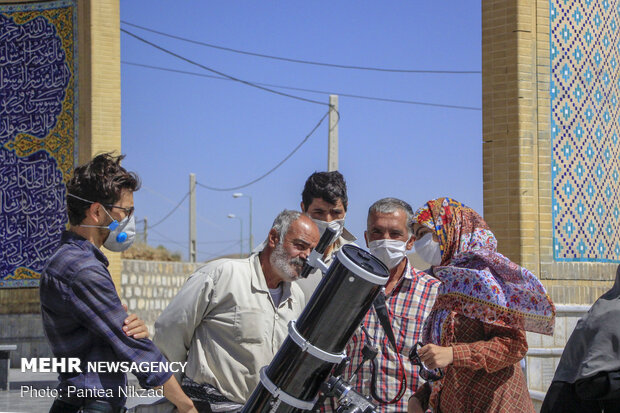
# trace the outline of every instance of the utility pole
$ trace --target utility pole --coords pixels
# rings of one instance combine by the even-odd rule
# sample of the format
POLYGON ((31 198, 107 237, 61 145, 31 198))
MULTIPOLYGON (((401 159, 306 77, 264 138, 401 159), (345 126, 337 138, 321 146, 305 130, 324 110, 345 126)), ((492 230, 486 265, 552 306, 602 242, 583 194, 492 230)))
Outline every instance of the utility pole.
POLYGON ((253 250, 254 240, 253 236, 252 223, 252 197, 249 195, 242 193, 233 193, 233 198, 247 197, 249 200, 249 254, 251 254, 253 250))
POLYGON ((329 95, 329 121, 328 144, 328 171, 334 171, 338 170, 338 125, 339 121, 338 106, 338 95, 329 95))
MULTIPOLYGON (((243 222, 242 218, 239 217, 234 214, 231 213, 227 215, 227 217, 233 219, 238 219, 240 222, 240 252, 239 257, 240 259, 243 255, 243 222)), ((252 254, 250 250, 249 255, 252 254)))
POLYGON ((189 199, 190 203, 189 222, 189 262, 196 262, 196 200, 195 196, 196 180, 194 173, 190 173, 190 178, 189 199))
POLYGON ((252 254, 252 250, 254 249, 254 234, 252 234, 252 197, 250 196, 247 197, 250 198, 250 250, 248 251, 248 255, 252 254))
MULTIPOLYGON (((242 258, 243 256, 243 221, 240 217, 240 254, 239 258, 242 258)), ((251 250, 250 253, 251 255, 251 250)))
POLYGON ((249 251, 249 255, 252 254, 253 247, 254 243, 252 228, 252 198, 248 195, 249 201, 249 232, 250 230, 249 237, 249 244, 250 246, 249 251))
POLYGON ((148 222, 146 215, 144 218, 144 225, 143 236, 143 240, 145 245, 147 244, 147 240, 148 222))

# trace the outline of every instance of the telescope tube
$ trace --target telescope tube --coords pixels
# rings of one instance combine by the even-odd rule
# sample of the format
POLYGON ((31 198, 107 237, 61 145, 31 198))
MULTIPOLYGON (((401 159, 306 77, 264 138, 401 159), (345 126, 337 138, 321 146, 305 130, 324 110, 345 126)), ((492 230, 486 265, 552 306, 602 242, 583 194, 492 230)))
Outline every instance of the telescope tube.
POLYGON ((284 413, 310 411, 315 404, 321 385, 328 377, 334 366, 340 363, 346 356, 344 352, 347 343, 372 305, 375 298, 388 280, 389 272, 385 265, 372 255, 356 246, 345 245, 337 252, 334 260, 297 321, 289 325, 289 334, 270 364, 261 371, 261 381, 244 406, 242 413, 284 413))
POLYGON ((317 258, 322 257, 325 251, 331 244, 333 239, 336 232, 330 228, 326 228, 325 231, 308 259, 304 264, 300 273, 300 278, 307 278, 309 275, 315 268, 313 261, 313 258, 317 258))

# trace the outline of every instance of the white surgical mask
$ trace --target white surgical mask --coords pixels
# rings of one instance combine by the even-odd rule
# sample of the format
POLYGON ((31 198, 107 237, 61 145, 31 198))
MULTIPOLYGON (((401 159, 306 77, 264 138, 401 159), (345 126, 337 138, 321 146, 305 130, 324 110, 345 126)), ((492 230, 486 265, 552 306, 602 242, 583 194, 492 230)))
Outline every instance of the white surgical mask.
POLYGON ((383 239, 379 240, 376 240, 369 242, 369 249, 371 254, 375 256, 380 260, 391 270, 399 264, 406 255, 406 242, 400 240, 383 239))
POLYGON ((440 265, 441 263, 441 253, 440 244, 431 237, 434 235, 430 232, 428 232, 419 239, 414 242, 415 251, 422 259, 428 263, 433 266, 440 265))
POLYGON ((340 219, 327 222, 312 218, 313 221, 317 226, 319 230, 319 235, 321 238, 327 227, 336 232, 336 236, 332 239, 335 240, 341 235, 344 227, 344 219, 340 219))

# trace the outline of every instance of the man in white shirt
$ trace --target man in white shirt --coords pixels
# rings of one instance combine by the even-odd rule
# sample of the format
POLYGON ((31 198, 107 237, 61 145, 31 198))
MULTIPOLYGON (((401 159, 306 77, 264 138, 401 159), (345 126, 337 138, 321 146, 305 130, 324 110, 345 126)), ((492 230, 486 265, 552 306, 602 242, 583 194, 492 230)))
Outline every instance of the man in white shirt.
POLYGON ((301 314, 305 302, 299 286, 291 282, 298 278, 304 262, 319 240, 319 230, 308 216, 296 211, 283 210, 275 219, 263 250, 244 259, 221 259, 208 264, 192 274, 178 294, 163 312, 155 324, 154 342, 170 361, 188 361, 182 386, 187 393, 205 401, 205 407, 215 411, 236 411, 245 402, 259 382, 259 369, 268 365, 287 335, 287 324, 301 314))

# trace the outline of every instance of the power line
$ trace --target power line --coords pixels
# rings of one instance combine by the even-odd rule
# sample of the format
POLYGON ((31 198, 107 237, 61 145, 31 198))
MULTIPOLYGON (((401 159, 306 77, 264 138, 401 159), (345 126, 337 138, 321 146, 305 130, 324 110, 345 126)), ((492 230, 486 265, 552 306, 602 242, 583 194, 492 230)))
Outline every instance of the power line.
MULTIPOLYGON (((223 249, 214 253, 203 251, 197 251, 197 253, 206 255, 210 257, 215 257, 232 248, 239 244, 242 241, 238 240, 228 240, 220 242, 229 244, 223 249)), ((161 236, 165 242, 171 243, 182 247, 187 248, 187 243, 183 243, 170 239, 160 232, 154 229, 153 232, 161 236)), ((151 241, 161 242, 161 240, 155 239, 151 241)))
POLYGON ((145 189, 150 192, 156 195, 165 200, 172 205, 176 205, 176 201, 175 201, 163 194, 147 186, 142 183, 141 188, 145 189))
MULTIPOLYGON (((220 251, 213 253, 208 252, 204 251, 197 251, 197 253, 203 254, 207 255, 211 257, 220 255, 223 252, 229 249, 234 247, 242 241, 238 240, 226 240, 221 242, 229 244, 225 248, 220 251)), ((182 247, 187 248, 188 243, 183 243, 175 241, 168 237, 164 234, 156 230, 152 231, 162 237, 165 242, 171 243, 182 247)), ((161 240, 154 239, 151 241, 160 242, 161 240)))
POLYGON ((215 191, 229 191, 241 189, 249 186, 261 180, 266 177, 277 169, 289 159, 314 133, 319 127, 327 116, 329 115, 329 110, 319 121, 314 127, 296 147, 281 161, 271 169, 264 174, 257 178, 245 184, 233 187, 224 188, 205 185, 198 182, 195 184, 207 189, 215 191))
POLYGON ((153 231, 153 232, 159 235, 163 238, 168 242, 175 244, 182 247, 187 248, 187 244, 189 243, 182 243, 171 239, 162 233, 158 231, 151 228, 149 229, 153 231))
POLYGON ((152 242, 159 243, 164 242, 168 242, 173 243, 182 247, 187 248, 188 244, 186 241, 186 243, 182 243, 177 241, 174 241, 170 239, 164 238, 158 239, 160 238, 149 238, 149 243, 152 242))
MULTIPOLYGON (((257 82, 251 82, 258 85, 279 88, 327 95, 336 94, 340 96, 367 100, 416 105, 456 109, 482 111, 481 107, 445 104, 417 101, 365 96, 332 91, 332 92, 310 89, 257 82)), ((229 80, 227 78, 199 73, 180 70, 124 61, 120 61, 123 64, 147 68, 157 70, 177 73, 221 80, 229 80)))
MULTIPOLYGON (((156 195, 170 203, 171 205, 175 205, 175 201, 155 190, 154 190, 143 184, 142 183, 141 188, 145 189, 150 192, 156 195)), ((196 213, 197 218, 213 227, 221 229, 222 227, 214 222, 208 219, 203 217, 200 213, 196 213)))
POLYGON ((305 60, 282 57, 235 49, 186 38, 159 31, 149 28, 131 23, 121 20, 121 23, 146 31, 179 40, 207 47, 231 52, 246 55, 295 63, 336 68, 397 73, 437 74, 480 74, 482 71, 450 70, 409 69, 398 69, 349 65, 337 64, 305 60))
POLYGON ((135 34, 124 29, 120 29, 122 32, 127 34, 142 42, 147 44, 155 48, 189 63, 196 66, 229 79, 246 85, 252 87, 275 94, 306 102, 326 106, 330 105, 327 103, 313 100, 281 92, 261 86, 255 84, 223 73, 184 57, 163 47, 149 41, 135 34))
POLYGON ((208 259, 212 257, 216 257, 221 255, 224 252, 234 247, 239 244, 240 244, 241 240, 237 240, 232 243, 223 249, 220 250, 214 253, 211 253, 203 251, 197 251, 197 253, 208 255, 208 259))
POLYGON ((188 196, 189 196, 190 192, 187 192, 183 198, 179 202, 167 215, 156 223, 152 225, 149 226, 149 229, 152 229, 157 226, 163 222, 177 210, 188 196))
MULTIPOLYGON (((233 239, 231 240, 227 240, 213 241, 209 241, 197 242, 198 245, 213 244, 220 244, 234 242, 238 242, 241 240, 237 239, 233 239)), ((243 241, 248 241, 249 238, 243 238, 243 241)))
MULTIPOLYGON (((227 239, 229 240, 209 241, 197 242, 198 245, 204 245, 225 244, 235 242, 239 243, 241 239, 227 239)), ((173 240, 169 238, 149 238, 149 241, 158 242, 170 242, 187 248, 188 242, 182 242, 173 240)), ((154 230, 154 232, 158 234, 163 237, 165 236, 158 231, 154 230)), ((136 231, 136 234, 144 234, 140 231, 136 231)), ((248 241, 248 238, 243 238, 243 241, 248 241)))

